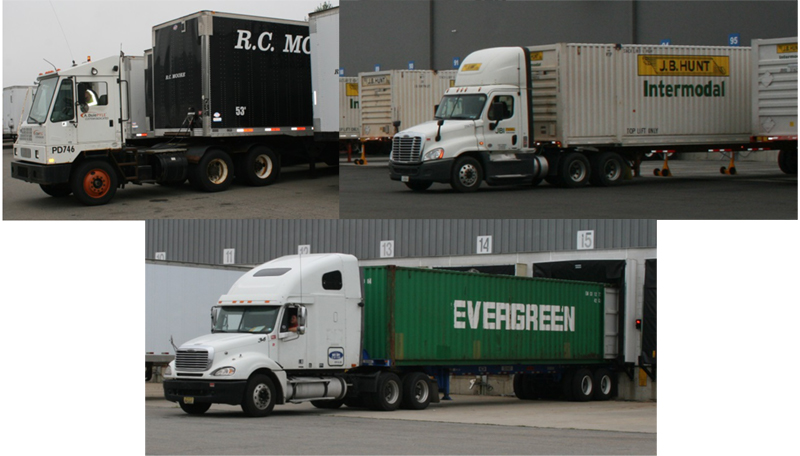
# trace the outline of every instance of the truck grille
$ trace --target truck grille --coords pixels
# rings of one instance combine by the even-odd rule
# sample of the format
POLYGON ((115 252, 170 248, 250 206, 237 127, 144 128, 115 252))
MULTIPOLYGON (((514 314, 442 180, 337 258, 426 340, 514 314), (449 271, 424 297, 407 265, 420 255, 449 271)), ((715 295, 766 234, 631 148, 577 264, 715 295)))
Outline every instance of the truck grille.
POLYGON ((30 127, 25 127, 27 128, 22 128, 19 130, 18 139, 22 141, 24 141, 31 142, 33 137, 32 134, 32 128, 30 127))
POLYGON ((208 349, 178 349, 176 357, 176 369, 180 371, 205 371, 210 367, 213 356, 208 349))
POLYGON ((418 136, 406 136, 401 137, 396 135, 393 139, 392 148, 392 160, 395 162, 415 163, 420 161, 420 157, 422 146, 422 138, 418 136))

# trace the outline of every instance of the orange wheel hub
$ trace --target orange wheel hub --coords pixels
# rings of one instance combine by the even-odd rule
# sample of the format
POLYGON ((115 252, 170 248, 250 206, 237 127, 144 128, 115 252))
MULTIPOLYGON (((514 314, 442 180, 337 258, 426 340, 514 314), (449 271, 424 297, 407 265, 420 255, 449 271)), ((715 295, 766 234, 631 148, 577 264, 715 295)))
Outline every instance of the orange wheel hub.
POLYGON ((110 189, 110 176, 104 170, 98 169, 92 169, 84 176, 83 183, 83 189, 88 196, 95 198, 100 198, 107 194, 110 189))

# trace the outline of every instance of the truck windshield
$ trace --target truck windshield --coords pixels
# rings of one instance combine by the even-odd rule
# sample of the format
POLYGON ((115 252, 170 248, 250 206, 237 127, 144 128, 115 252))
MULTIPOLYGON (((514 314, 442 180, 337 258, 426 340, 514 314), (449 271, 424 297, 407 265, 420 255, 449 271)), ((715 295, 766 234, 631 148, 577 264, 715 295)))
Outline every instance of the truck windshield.
POLYGON ((280 308, 279 306, 227 306, 219 309, 215 325, 212 332, 224 332, 235 333, 240 332, 263 333, 269 333, 273 331, 280 308))
POLYGON ((486 95, 482 94, 470 94, 468 95, 463 95, 447 96, 443 97, 442 101, 437 110, 435 116, 436 119, 476 119, 480 117, 487 99, 486 95))
POLYGON ((48 112, 58 81, 58 77, 52 77, 41 81, 36 91, 29 114, 28 123, 33 123, 42 124, 46 121, 48 112))

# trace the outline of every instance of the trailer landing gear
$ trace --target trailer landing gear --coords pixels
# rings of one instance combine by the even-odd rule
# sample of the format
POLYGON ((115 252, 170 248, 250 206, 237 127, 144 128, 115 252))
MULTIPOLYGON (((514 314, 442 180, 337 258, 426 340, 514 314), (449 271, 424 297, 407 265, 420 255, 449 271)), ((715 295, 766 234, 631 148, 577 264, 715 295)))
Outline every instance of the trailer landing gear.
POLYGON ((720 173, 724 175, 735 175, 737 172, 735 166, 735 160, 736 152, 729 149, 710 149, 709 152, 713 152, 730 153, 730 160, 729 165, 726 169, 724 166, 720 168, 720 173))
POLYGON ((657 153, 663 153, 664 157, 663 169, 654 168, 654 175, 657 176, 668 177, 672 176, 671 172, 669 169, 668 163, 669 157, 673 155, 674 151, 672 150, 653 150, 650 154, 657 153))

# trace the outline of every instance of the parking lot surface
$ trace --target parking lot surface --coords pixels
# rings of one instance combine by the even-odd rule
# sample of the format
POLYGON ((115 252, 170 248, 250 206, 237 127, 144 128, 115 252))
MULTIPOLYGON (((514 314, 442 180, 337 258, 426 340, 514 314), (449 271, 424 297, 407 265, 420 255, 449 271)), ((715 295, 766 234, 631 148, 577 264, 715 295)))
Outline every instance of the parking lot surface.
POLYGON ((664 166, 662 161, 646 161, 641 166, 642 176, 628 180, 615 187, 586 187, 575 189, 558 188, 544 182, 534 188, 527 186, 488 187, 485 183, 474 193, 459 194, 446 184, 435 184, 425 192, 412 192, 404 184, 390 180, 387 157, 369 158, 366 167, 342 161, 340 176, 340 218, 349 218, 571 218, 632 218, 694 220, 721 219, 798 219, 798 196, 797 175, 785 175, 774 162, 736 162, 737 175, 722 175, 719 167, 729 165, 723 160, 669 162, 672 177, 656 177, 651 170, 664 166))
POLYGON ((155 184, 135 185, 129 184, 123 189, 118 189, 114 198, 107 205, 91 207, 84 206, 73 197, 55 198, 47 195, 36 185, 12 178, 10 168, 12 148, 3 146, 3 220, 128 220, 201 218, 206 219, 253 218, 268 219, 331 219, 339 217, 339 168, 318 164, 313 175, 306 164, 283 168, 279 181, 267 187, 253 187, 234 184, 226 192, 208 193, 194 190, 188 182, 178 187, 168 187, 155 184))

